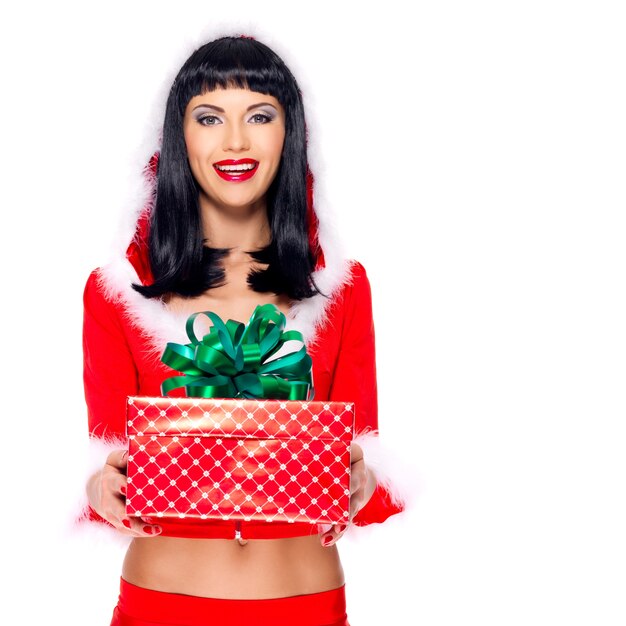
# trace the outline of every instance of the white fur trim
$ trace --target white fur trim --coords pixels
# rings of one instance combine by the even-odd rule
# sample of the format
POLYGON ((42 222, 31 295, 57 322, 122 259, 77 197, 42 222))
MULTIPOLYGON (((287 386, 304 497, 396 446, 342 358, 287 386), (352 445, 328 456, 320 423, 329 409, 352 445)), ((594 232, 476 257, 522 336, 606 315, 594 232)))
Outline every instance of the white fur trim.
MULTIPOLYGON (((115 260, 100 268, 98 280, 107 298, 113 301, 121 298, 124 305, 124 314, 133 325, 147 332, 150 340, 150 346, 146 356, 158 363, 168 341, 186 345, 189 340, 186 333, 187 314, 171 311, 161 300, 145 298, 131 287, 131 282, 140 283, 139 278, 132 264, 126 258, 115 260)), ((301 332, 306 346, 310 349, 318 339, 320 331, 328 317, 326 312, 338 290, 352 280, 351 268, 353 260, 345 260, 339 265, 322 268, 313 274, 321 291, 332 295, 327 299, 321 293, 293 304, 286 318, 285 330, 297 330, 301 332)), ((197 336, 201 336, 209 331, 210 321, 205 317, 198 317, 194 327, 197 336)), ((288 341, 283 349, 289 351, 293 350, 288 341)))
MULTIPOLYGON (((372 470, 376 478, 377 483, 386 489, 390 494, 392 503, 403 506, 405 510, 398 514, 391 515, 383 522, 386 533, 394 535, 406 535, 409 528, 408 520, 420 487, 414 469, 398 455, 397 451, 386 448, 382 442, 377 431, 360 432, 354 437, 353 442, 359 445, 363 451, 365 464, 372 470)), ((381 524, 377 523, 367 524, 359 526, 351 522, 344 532, 339 541, 366 545, 369 540, 375 538, 371 536, 381 524)))
POLYGON ((128 446, 127 439, 114 436, 108 436, 103 438, 89 437, 82 451, 82 461, 77 461, 77 468, 74 484, 78 492, 68 509, 64 532, 74 537, 80 535, 95 539, 109 540, 113 538, 122 545, 128 544, 131 537, 119 532, 114 528, 101 522, 93 521, 88 518, 88 508, 89 504, 86 491, 87 482, 92 475, 104 466, 109 455, 112 451, 121 448, 125 450, 128 446))
MULTIPOLYGON (((126 259, 126 251, 135 233, 137 222, 144 208, 154 199, 155 191, 143 172, 155 151, 160 150, 161 134, 167 98, 175 77, 183 63, 198 48, 210 41, 222 36, 248 35, 267 45, 281 57, 294 75, 301 90, 307 127, 307 152, 309 167, 314 176, 313 203, 318 222, 318 239, 324 255, 325 266, 312 273, 316 283, 329 299, 320 294, 293 304, 285 328, 300 331, 308 348, 313 346, 327 317, 326 312, 336 293, 351 277, 351 262, 347 257, 324 187, 322 148, 319 144, 322 128, 316 121, 314 95, 314 87, 307 83, 306 75, 292 51, 254 21, 231 19, 223 23, 215 22, 199 31, 195 37, 189 35, 168 69, 163 72, 164 80, 157 94, 144 131, 145 139, 134 154, 127 195, 118 232, 112 244, 112 261, 101 268, 102 284, 109 299, 122 298, 130 321, 150 334, 152 346, 148 356, 158 361, 168 341, 184 344, 188 342, 185 330, 186 315, 173 313, 160 301, 145 298, 131 288, 131 282, 140 283, 133 265, 126 259)), ((208 331, 208 319, 198 318, 196 334, 203 328, 208 331)))
POLYGON ((362 448, 366 466, 370 468, 376 477, 376 482, 388 491, 391 497, 392 503, 398 506, 407 506, 413 493, 408 478, 410 474, 398 458, 397 452, 386 448, 379 437, 378 431, 368 431, 359 433, 354 437, 353 442, 362 448))

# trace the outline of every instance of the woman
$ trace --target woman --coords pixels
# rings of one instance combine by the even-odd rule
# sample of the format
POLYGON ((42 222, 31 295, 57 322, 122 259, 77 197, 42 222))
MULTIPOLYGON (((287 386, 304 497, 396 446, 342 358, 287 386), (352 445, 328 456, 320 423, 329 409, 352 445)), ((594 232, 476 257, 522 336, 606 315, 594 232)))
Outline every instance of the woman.
MULTIPOLYGON (((355 400, 355 435, 351 455, 350 527, 378 523, 403 510, 406 502, 386 469, 377 434, 377 400, 374 335, 370 286, 362 264, 344 258, 328 227, 328 218, 314 201, 302 95, 291 72, 269 47, 250 37, 223 37, 204 44, 187 59, 173 82, 166 103, 162 135, 146 171, 146 183, 118 258, 90 273, 84 292, 84 380, 94 464, 87 483, 85 509, 80 521, 94 522, 131 539, 120 578, 120 594, 111 624, 273 624, 347 625, 343 571, 335 543, 348 528, 339 525, 329 528, 301 523, 268 523, 215 520, 201 522, 128 518, 125 514, 126 463, 125 408, 127 395, 160 395, 160 382, 174 373, 159 360, 167 342, 187 343, 184 320, 195 311, 213 311, 223 318, 246 322, 258 304, 273 303, 287 316, 287 326, 301 331, 313 362, 314 399, 355 400)), ((197 318, 196 335, 207 331, 197 318)))

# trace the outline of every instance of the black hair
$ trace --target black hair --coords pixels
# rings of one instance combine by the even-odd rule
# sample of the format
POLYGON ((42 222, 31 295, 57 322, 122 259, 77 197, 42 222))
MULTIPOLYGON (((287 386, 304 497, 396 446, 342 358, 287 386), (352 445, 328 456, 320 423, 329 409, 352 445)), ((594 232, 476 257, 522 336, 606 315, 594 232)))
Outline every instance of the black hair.
POLYGON ((290 298, 299 300, 321 293, 312 277, 317 250, 311 250, 307 225, 307 183, 306 130, 302 96, 294 76, 276 53, 263 43, 246 36, 227 36, 208 42, 193 52, 181 68, 172 85, 167 101, 156 175, 156 195, 151 212, 148 245, 150 267, 155 281, 150 285, 131 284, 133 288, 147 298, 155 298, 169 292, 188 297, 200 295, 206 290, 223 284, 225 272, 218 262, 227 255, 231 248, 212 248, 204 242, 199 205, 199 186, 189 167, 183 131, 184 113, 191 98, 219 88, 243 88, 274 96, 285 110, 285 136, 279 169, 267 192, 267 207, 271 236, 270 244, 261 249, 245 251, 257 261, 269 266, 249 272, 247 282, 255 292, 286 293, 290 298))

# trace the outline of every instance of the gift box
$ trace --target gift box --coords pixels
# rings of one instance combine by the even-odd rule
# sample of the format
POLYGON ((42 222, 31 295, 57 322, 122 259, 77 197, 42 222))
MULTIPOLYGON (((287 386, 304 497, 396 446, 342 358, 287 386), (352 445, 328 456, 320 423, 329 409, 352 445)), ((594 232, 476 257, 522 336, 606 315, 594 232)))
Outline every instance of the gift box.
POLYGON ((354 429, 354 402, 313 401, 312 361, 297 330, 284 331, 285 316, 276 306, 270 304, 257 306, 247 325, 233 320, 224 321, 210 310, 189 315, 186 328, 190 343, 185 345, 168 343, 161 360, 181 374, 167 378, 161 385, 162 396, 128 396, 126 432, 129 443, 127 475, 126 513, 130 516, 323 523, 340 523, 349 521, 350 481, 350 452, 354 429), (209 333, 198 339, 193 331, 196 316, 207 315, 213 322, 209 333), (302 348, 296 351, 285 350, 287 341, 300 340, 302 348), (166 397, 171 390, 182 387, 188 397, 166 397))
POLYGON ((129 439, 126 510, 128 515, 143 516, 235 520, 256 520, 319 523, 339 523, 349 521, 350 479, 350 449, 354 424, 354 404, 339 402, 230 399, 177 398, 130 396, 127 402, 127 432, 129 439))

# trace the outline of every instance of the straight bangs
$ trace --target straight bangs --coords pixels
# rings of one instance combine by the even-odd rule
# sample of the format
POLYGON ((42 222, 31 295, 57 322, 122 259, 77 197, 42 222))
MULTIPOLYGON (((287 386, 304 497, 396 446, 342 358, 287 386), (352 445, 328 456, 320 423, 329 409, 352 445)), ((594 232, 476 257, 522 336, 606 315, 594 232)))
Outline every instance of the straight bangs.
POLYGON ((295 80, 287 68, 273 51, 259 42, 254 46, 245 45, 246 38, 235 39, 227 38, 211 42, 196 51, 183 66, 174 84, 179 116, 184 116, 186 106, 193 97, 218 89, 239 88, 274 96, 287 112, 292 108, 294 96, 293 90, 295 80), (264 49, 265 55, 259 54, 259 48, 264 49))

